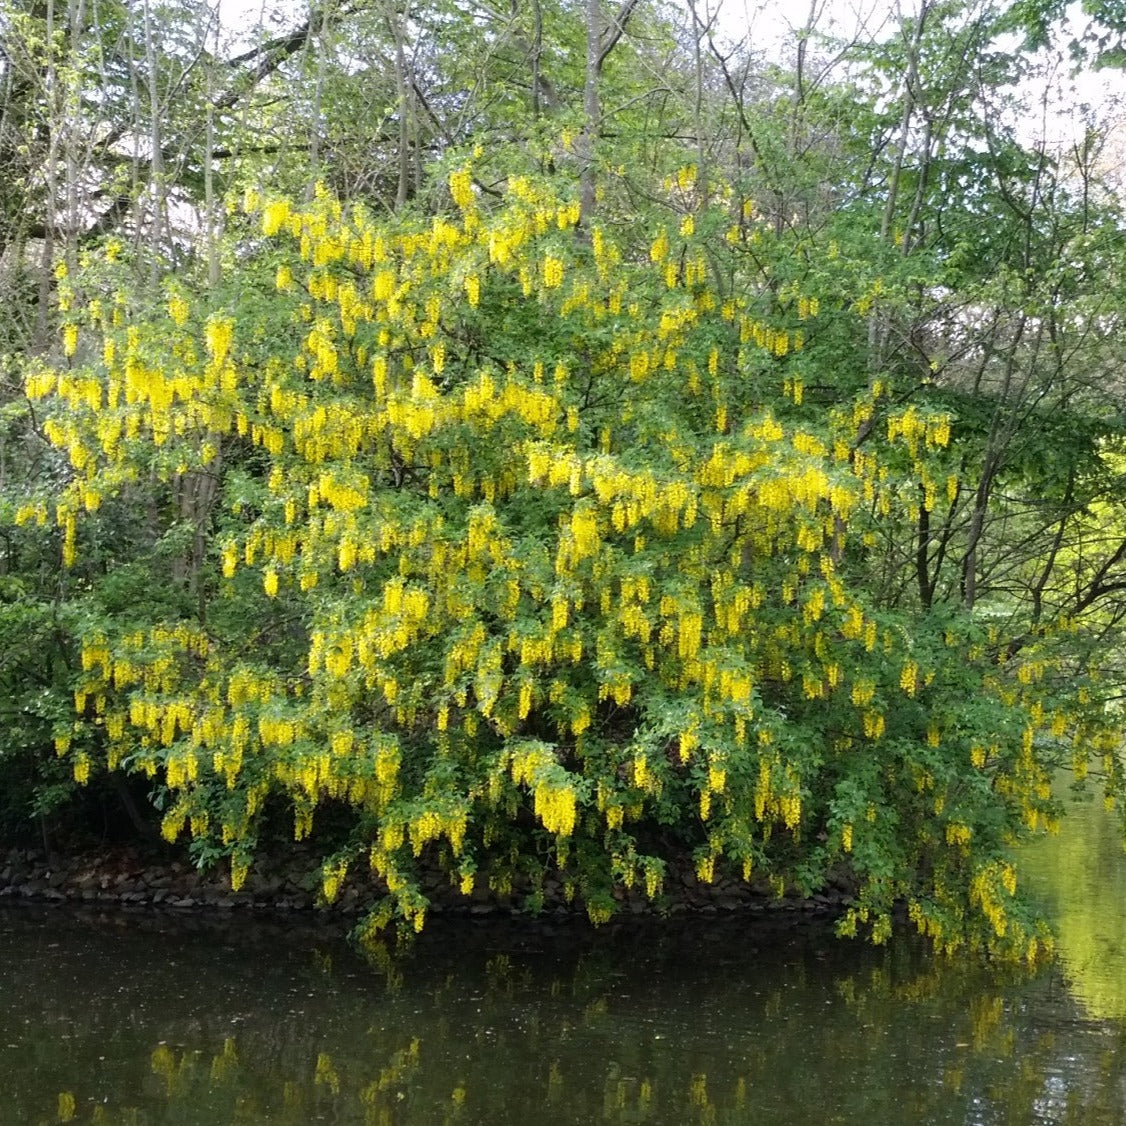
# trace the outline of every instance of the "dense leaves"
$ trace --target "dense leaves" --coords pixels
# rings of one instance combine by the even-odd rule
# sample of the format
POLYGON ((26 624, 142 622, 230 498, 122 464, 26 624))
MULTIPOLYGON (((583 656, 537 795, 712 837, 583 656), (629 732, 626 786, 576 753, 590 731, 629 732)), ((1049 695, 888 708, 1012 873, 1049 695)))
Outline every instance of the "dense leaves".
MULTIPOLYGON (((120 769, 150 778, 167 840, 191 836, 202 859, 228 855, 234 885, 246 878, 268 810, 283 802, 301 839, 332 809, 323 894, 331 901, 351 867, 369 866, 387 892, 369 922, 424 925, 423 874, 438 867, 462 890, 520 891, 533 909, 556 879, 602 921, 628 887, 661 901, 671 866, 689 859, 702 882, 730 876, 807 894, 843 876, 856 890, 841 928, 886 938, 897 905, 942 949, 970 945, 1033 959, 1047 938, 1021 905, 1012 845, 1056 824, 1052 772, 1094 760, 1110 803, 1122 789, 1114 707, 1126 562, 1118 404, 1090 373, 1111 363, 1122 282, 1121 213, 1085 167, 1081 186, 993 120, 974 74, 1005 81, 989 13, 951 8, 905 24, 902 38, 873 47, 848 85, 767 82, 757 105, 725 56, 678 54, 672 24, 622 55, 636 70, 587 74, 587 114, 544 121, 557 87, 536 86, 528 145, 457 146, 492 129, 513 136, 514 101, 464 114, 465 134, 439 141, 401 126, 396 156, 365 192, 344 156, 302 198, 257 184, 228 212, 222 250, 152 286, 135 284, 136 255, 118 241, 55 265, 60 347, 52 358, 22 361, 28 402, 12 417, 49 443, 46 468, 9 492, 11 535, 62 560, 58 649, 47 705, 33 712, 78 781, 120 769), (644 118, 591 116, 601 95, 652 108, 642 63, 653 42, 667 42, 682 95, 660 118, 697 136, 663 145, 644 118)), ((539 47, 565 72, 581 31, 568 8, 539 47)), ((496 35, 435 8, 426 28, 496 35)), ((435 98, 431 125, 456 107, 435 98)), ((501 42, 528 46, 518 23, 501 42)), ((615 43, 612 23, 586 32, 615 43)))

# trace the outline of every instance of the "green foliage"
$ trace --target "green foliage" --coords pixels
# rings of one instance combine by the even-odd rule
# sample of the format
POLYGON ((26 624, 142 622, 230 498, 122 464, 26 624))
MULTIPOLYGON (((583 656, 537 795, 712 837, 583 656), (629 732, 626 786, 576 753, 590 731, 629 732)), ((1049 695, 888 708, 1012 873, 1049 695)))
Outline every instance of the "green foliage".
MULTIPOLYGON (((325 895, 331 899, 353 860, 369 860, 390 894, 373 921, 425 918, 417 866, 439 864, 467 891, 478 879, 531 892, 557 872, 598 920, 612 912, 615 887, 638 885, 658 897, 668 862, 691 854, 701 880, 728 871, 810 893, 843 869, 858 881, 847 930, 866 920, 882 940, 897 901, 941 947, 978 943, 1031 958, 1043 938, 1019 906, 1007 847, 1022 829, 1055 816, 1045 781, 1057 741, 1089 723, 1043 684, 1056 659, 1051 632, 1008 661, 996 628, 946 602, 921 611, 870 569, 869 552, 957 501, 950 416, 892 402, 886 381, 842 383, 828 405, 805 398, 820 373, 815 345, 824 308, 830 334, 862 319, 883 289, 861 264, 841 266, 839 246, 803 279, 834 277, 838 285, 811 293, 790 277, 789 248, 738 198, 655 224, 645 256, 627 255, 607 226, 576 239, 577 206, 548 179, 510 177, 500 205, 482 210, 467 166, 449 175, 453 214, 381 222, 324 194, 304 212, 279 199, 248 201, 271 243, 246 264, 238 303, 196 312, 177 287, 164 314, 95 305, 72 345, 93 334, 98 362, 31 375, 28 394, 53 404, 44 431, 68 453, 75 477, 50 510, 26 504, 20 522, 51 519, 63 528, 63 556, 77 565, 84 517, 144 488, 169 495, 146 567, 163 552, 199 602, 130 605, 103 581, 83 641, 78 702, 105 723, 108 764, 146 772, 169 789, 164 835, 215 839, 230 852, 236 885, 250 861, 263 800, 284 792, 305 837, 322 802, 347 803, 356 811, 352 844, 325 862, 325 895), (858 267, 864 289, 844 301, 839 280, 858 267), (255 279, 273 273, 276 292, 267 299, 255 279)), ((693 197, 696 173, 686 166, 665 184, 671 203, 693 197)), ((93 769, 88 749, 73 747, 76 776, 93 769)))
POLYGON ((1119 460, 1126 420, 1098 373, 1114 370, 1123 273, 1120 211, 1085 164, 1071 180, 996 121, 984 96, 1019 77, 1028 60, 995 50, 996 16, 947 4, 851 57, 859 64, 840 84, 764 71, 757 103, 729 59, 685 51, 668 25, 642 8, 600 76, 601 136, 584 136, 582 29, 574 5, 516 11, 505 25, 433 4, 409 31, 416 53, 408 75, 403 29, 371 15, 303 29, 305 71, 285 69, 288 47, 262 47, 261 78, 281 100, 248 108, 263 140, 226 165, 218 185, 272 177, 277 190, 230 209, 221 247, 209 211, 207 283, 192 269, 142 289, 121 240, 54 269, 61 344, 53 358, 20 361, 29 401, 14 404, 12 434, 37 452, 19 486, 3 488, 11 580, 12 689, 50 684, 10 735, 24 762, 48 761, 48 736, 78 782, 121 768, 151 780, 169 841, 188 834, 200 859, 227 857, 237 886, 259 847, 264 809, 287 805, 301 839, 327 807, 336 819, 323 884, 331 900, 352 864, 370 864, 389 893, 371 921, 424 924, 423 871, 438 867, 460 888, 520 889, 533 907, 556 878, 599 921, 631 887, 659 901, 670 865, 690 861, 705 882, 729 875, 807 894, 843 875, 857 890, 843 929, 885 938, 898 904, 934 943, 1034 958, 1046 937, 1018 897, 1012 845, 1058 820, 1048 781, 1057 765, 1099 756, 1109 798, 1122 790, 1115 715, 1126 556, 1119 460), (349 68, 370 48, 398 61, 363 87, 349 68), (596 200, 579 205, 594 150, 596 200))

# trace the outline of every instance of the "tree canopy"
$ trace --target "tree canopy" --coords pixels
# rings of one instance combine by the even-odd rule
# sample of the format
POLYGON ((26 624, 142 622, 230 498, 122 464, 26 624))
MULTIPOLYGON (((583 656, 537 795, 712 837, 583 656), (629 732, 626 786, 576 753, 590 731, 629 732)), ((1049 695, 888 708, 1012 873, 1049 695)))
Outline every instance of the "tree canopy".
POLYGON ((1054 771, 1095 769, 1111 806, 1122 790, 1118 727, 1126 558, 1118 331, 1124 294, 1122 213, 1095 124, 1070 155, 1027 141, 1018 128, 1019 92, 1038 56, 999 47, 1017 9, 927 2, 886 39, 836 44, 807 26, 781 63, 723 43, 704 8, 531 2, 500 11, 427 3, 315 7, 298 27, 224 60, 207 12, 120 11, 121 23, 9 4, 4 29, 47 28, 5 52, 9 121, 39 121, 19 204, 5 212, 13 307, 2 497, 5 635, 51 640, 12 648, 0 670, 20 703, 0 763, 39 809, 67 797, 66 779, 149 778, 166 840, 189 834, 201 862, 228 858, 236 887, 254 860, 267 810, 285 805, 300 840, 328 816, 323 894, 331 901, 351 867, 369 866, 386 892, 368 922, 422 927, 428 905, 419 874, 438 868, 462 889, 520 890, 535 909, 553 879, 603 921, 628 887, 659 901, 671 862, 690 856, 701 882, 728 874, 810 894, 843 875, 856 891, 841 928, 886 938, 897 905, 942 950, 970 945, 1032 960, 1049 939, 1020 899, 1014 844, 1057 823, 1054 771), (85 82, 121 70, 101 98, 85 82))

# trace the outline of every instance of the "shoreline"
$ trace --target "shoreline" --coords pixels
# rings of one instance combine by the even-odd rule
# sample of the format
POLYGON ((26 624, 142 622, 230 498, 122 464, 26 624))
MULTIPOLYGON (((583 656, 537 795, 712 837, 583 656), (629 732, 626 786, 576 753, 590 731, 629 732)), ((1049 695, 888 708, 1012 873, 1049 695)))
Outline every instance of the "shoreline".
MULTIPOLYGON (((356 919, 377 904, 384 893, 376 880, 365 873, 350 873, 333 904, 324 902, 319 861, 312 851, 296 849, 281 857, 265 855, 251 870, 242 889, 234 892, 222 867, 203 873, 184 860, 161 860, 132 845, 51 857, 34 848, 10 848, 0 852, 0 903, 12 901, 45 904, 108 907, 142 907, 201 912, 261 912, 310 914, 326 919, 356 919)), ((841 912, 850 899, 844 879, 808 898, 789 893, 780 898, 761 885, 723 877, 710 884, 701 883, 689 866, 670 865, 663 894, 653 902, 640 893, 619 889, 614 893, 620 907, 610 921, 639 916, 657 917, 792 913, 830 915, 841 912)), ((542 909, 535 913, 524 907, 521 893, 502 896, 481 886, 466 897, 440 873, 424 873, 420 884, 430 903, 428 915, 481 917, 588 918, 581 900, 566 901, 561 881, 548 879, 542 909)))

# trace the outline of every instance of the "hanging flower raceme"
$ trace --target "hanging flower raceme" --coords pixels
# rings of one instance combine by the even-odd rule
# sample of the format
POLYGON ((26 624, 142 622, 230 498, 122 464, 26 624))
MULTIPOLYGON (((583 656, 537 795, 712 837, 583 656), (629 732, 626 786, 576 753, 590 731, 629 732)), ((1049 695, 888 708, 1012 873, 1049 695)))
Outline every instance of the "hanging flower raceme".
MULTIPOLYGON (((902 800, 921 811, 902 833, 949 851, 949 878, 983 842, 974 811, 937 805, 942 765, 921 782, 917 752, 984 774, 977 800, 1044 808, 1022 736, 987 756, 942 721, 935 685, 966 664, 964 644, 917 645, 872 599, 852 563, 875 517, 908 518, 924 480, 941 483, 950 421, 921 409, 887 413, 883 430, 861 446, 857 434, 883 406, 877 387, 830 411, 809 406, 803 342, 818 330, 818 296, 794 298, 792 314, 772 309, 733 256, 726 291, 714 292, 701 240, 718 225, 705 213, 661 221, 625 250, 607 224, 577 239, 578 204, 547 179, 513 177, 496 209, 486 210, 468 164, 448 175, 452 214, 379 220, 320 191, 310 204, 250 199, 270 248, 269 295, 197 316, 178 290, 164 315, 101 325, 101 359, 78 372, 32 372, 27 394, 55 403, 45 432, 69 454, 75 476, 54 507, 68 565, 77 558, 85 515, 152 478, 180 491, 196 480, 216 481, 200 561, 217 608, 202 621, 91 634, 82 655, 81 700, 102 718, 109 758, 162 777, 172 792, 163 832, 216 835, 244 875, 246 842, 269 792, 289 796, 299 837, 308 835, 321 801, 346 802, 370 831, 366 857, 401 918, 420 926, 426 907, 415 873, 420 862, 444 869, 456 887, 542 885, 556 868, 598 919, 614 905, 606 890, 627 873, 653 897, 673 856, 644 853, 653 825, 674 826, 700 879, 757 872, 784 889, 850 863, 861 885, 859 908, 881 918, 911 889, 925 930, 947 945, 959 939, 907 866, 886 875, 892 854, 880 832, 881 810, 902 800)), ((984 868, 963 897, 993 942, 1029 943, 1007 908, 1005 879, 984 868)), ((336 896, 360 853, 327 864, 324 893, 336 896)), ((669 183, 681 206, 697 188, 686 172, 669 183)), ((1034 738, 1057 722, 1047 708, 1027 719, 1034 738)), ((1037 682, 1029 674, 1012 706, 1032 708, 1037 682)), ((923 485, 929 504, 953 503, 944 488, 923 485)), ((50 519, 50 510, 27 506, 22 520, 50 519)), ((723 239, 709 253, 738 255, 723 239)))

